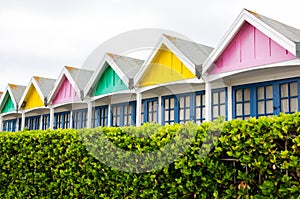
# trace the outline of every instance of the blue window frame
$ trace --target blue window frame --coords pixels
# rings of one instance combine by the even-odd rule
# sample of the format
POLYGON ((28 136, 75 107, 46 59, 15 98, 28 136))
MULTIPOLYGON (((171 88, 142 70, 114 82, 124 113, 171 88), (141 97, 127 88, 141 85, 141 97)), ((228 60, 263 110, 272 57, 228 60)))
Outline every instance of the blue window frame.
POLYGON ((299 87, 299 79, 297 82, 296 80, 294 81, 283 83, 280 84, 280 111, 284 113, 292 113, 299 110, 299 87))
POLYGON ((250 110, 250 89, 248 88, 240 88, 235 90, 234 98, 235 100, 235 106, 234 110, 236 110, 235 118, 238 119, 248 119, 250 116, 251 115, 250 110))
POLYGON ((38 130, 40 127, 40 116, 32 116, 30 117, 26 117, 25 120, 25 128, 27 128, 29 130, 38 130))
POLYGON ((55 113, 54 116, 54 129, 59 129, 57 128, 66 129, 70 127, 70 112, 68 111, 69 112, 65 112, 55 113))
POLYGON ((211 92, 211 107, 212 119, 214 120, 218 118, 220 116, 225 116, 226 120, 227 118, 227 88, 221 88, 217 89, 213 89, 211 92))
POLYGON ((136 113, 136 103, 137 102, 133 101, 132 102, 116 104, 112 105, 111 110, 111 116, 112 126, 124 126, 135 125, 136 113))
MULTIPOLYGON (((9 119, 11 120, 7 120, 3 121, 2 127, 2 131, 5 132, 15 132, 18 130, 16 129, 17 123, 17 119, 9 119)), ((19 130, 21 129, 21 118, 18 119, 19 123, 18 125, 19 125, 18 131, 19 130)))
POLYGON ((97 106, 99 107, 95 107, 93 110, 92 123, 92 127, 94 128, 100 126, 107 126, 108 122, 108 106, 97 106))
POLYGON ((187 93, 175 95, 166 96, 162 97, 162 124, 185 123, 189 121, 193 121, 199 124, 205 120, 204 114, 205 116, 205 95, 204 91, 201 92, 191 93, 187 93))
POLYGON ((204 122, 205 120, 205 92, 203 91, 201 92, 197 92, 195 98, 195 121, 198 125, 204 122))
POLYGON ((172 96, 166 96, 162 97, 162 124, 172 124, 177 122, 178 124, 178 101, 175 95, 170 95, 172 96))
POLYGON ((49 128, 50 126, 50 114, 45 114, 43 115, 42 116, 42 130, 45 130, 49 128))
POLYGON ((287 79, 265 82, 245 85, 233 87, 233 118, 240 119, 246 119, 251 116, 252 117, 258 117, 263 116, 276 115, 281 112, 288 113, 292 113, 299 110, 299 106, 300 78, 290 78, 292 79, 287 79), (246 95, 247 97, 242 96, 246 95))
POLYGON ((146 99, 142 100, 142 111, 141 116, 143 123, 150 122, 158 123, 158 98, 149 98, 151 99, 146 99))
POLYGON ((74 110, 73 113, 72 120, 73 118, 73 128, 77 129, 86 128, 87 124, 87 109, 82 109, 78 110, 74 110))

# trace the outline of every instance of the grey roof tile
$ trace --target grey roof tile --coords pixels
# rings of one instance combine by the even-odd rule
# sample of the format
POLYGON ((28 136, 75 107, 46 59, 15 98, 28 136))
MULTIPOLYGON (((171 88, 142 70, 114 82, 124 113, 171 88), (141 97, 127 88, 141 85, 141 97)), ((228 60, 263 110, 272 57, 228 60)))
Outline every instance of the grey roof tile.
POLYGON ((137 73, 144 62, 145 61, 141 60, 124 56, 116 55, 111 53, 107 53, 107 54, 115 63, 126 76, 127 78, 132 79, 134 78, 137 73))
POLYGON ((83 90, 93 74, 93 71, 89 70, 76 68, 68 66, 65 66, 66 70, 67 69, 71 76, 78 86, 80 90, 83 90))
POLYGON ((202 64, 210 54, 213 50, 213 48, 212 47, 200 44, 190 41, 182 39, 168 35, 164 34, 165 37, 180 51, 191 61, 193 62, 193 64, 197 66, 202 65, 202 64))
POLYGON ((273 19, 267 17, 256 13, 252 11, 245 9, 254 16, 280 33, 285 36, 289 39, 294 42, 300 42, 300 30, 298 29, 285 24, 277 21, 273 19))

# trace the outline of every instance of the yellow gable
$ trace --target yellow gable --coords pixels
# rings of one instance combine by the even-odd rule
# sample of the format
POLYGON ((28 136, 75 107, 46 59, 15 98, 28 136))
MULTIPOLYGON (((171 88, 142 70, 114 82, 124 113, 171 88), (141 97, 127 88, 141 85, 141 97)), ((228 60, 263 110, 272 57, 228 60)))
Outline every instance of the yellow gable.
POLYGON ((25 98, 26 105, 24 109, 29 109, 33 108, 40 107, 44 106, 43 100, 42 100, 33 84, 32 83, 25 98))
POLYGON ((153 59, 150 63, 147 70, 145 72, 139 84, 141 87, 155 85, 164 83, 193 78, 195 78, 195 75, 176 57, 166 46, 162 45, 153 59))

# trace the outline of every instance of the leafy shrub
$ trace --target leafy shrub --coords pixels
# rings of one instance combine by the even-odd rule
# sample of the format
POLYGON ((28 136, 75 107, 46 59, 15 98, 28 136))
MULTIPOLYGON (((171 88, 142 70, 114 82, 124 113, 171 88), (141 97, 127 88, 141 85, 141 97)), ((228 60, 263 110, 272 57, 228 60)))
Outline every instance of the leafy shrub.
POLYGON ((160 126, 156 124, 146 124, 141 127, 101 127, 93 129, 71 130, 64 130, 28 131, 13 133, 0 133, 0 198, 253 198, 298 198, 300 191, 300 134, 300 113, 289 115, 284 114, 272 117, 251 118, 247 121, 237 120, 226 122, 221 121, 204 123, 198 127, 193 124, 182 125, 160 126), (112 151, 108 142, 119 150, 112 151))

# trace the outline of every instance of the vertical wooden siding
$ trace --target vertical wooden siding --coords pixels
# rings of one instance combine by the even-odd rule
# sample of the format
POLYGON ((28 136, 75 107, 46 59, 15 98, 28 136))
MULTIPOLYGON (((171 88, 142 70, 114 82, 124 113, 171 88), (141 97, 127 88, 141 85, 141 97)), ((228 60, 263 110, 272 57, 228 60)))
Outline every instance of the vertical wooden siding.
POLYGON ((151 62, 149 67, 145 73, 145 74, 140 82, 140 86, 146 86, 155 85, 163 83, 170 82, 187 79, 191 78, 195 78, 195 76, 179 59, 179 58, 174 55, 166 46, 162 45, 162 47, 157 53, 151 62))
POLYGON ((72 102, 74 100, 78 100, 80 99, 79 96, 74 89, 69 81, 65 76, 62 84, 59 88, 59 90, 56 95, 53 101, 54 104, 64 103, 68 102, 72 102))
POLYGON ((218 59, 215 63, 216 65, 210 73, 211 74, 216 74, 222 72, 227 72, 256 66, 268 64, 295 59, 296 57, 278 44, 249 23, 245 22, 245 23, 237 34, 232 40, 218 59))
POLYGON ((17 110, 16 109, 13 103, 11 96, 7 93, 6 95, 8 95, 8 97, 5 103, 3 110, 2 109, 1 113, 7 113, 13 111, 17 110))
POLYGON ((32 83, 25 98, 26 105, 24 109, 29 109, 33 108, 40 107, 44 106, 44 103, 37 91, 33 84, 32 83))
POLYGON ((101 76, 97 84, 97 86, 94 92, 94 96, 96 96, 109 93, 125 90, 127 90, 128 89, 124 83, 112 68, 107 63, 107 67, 104 72, 101 76))

